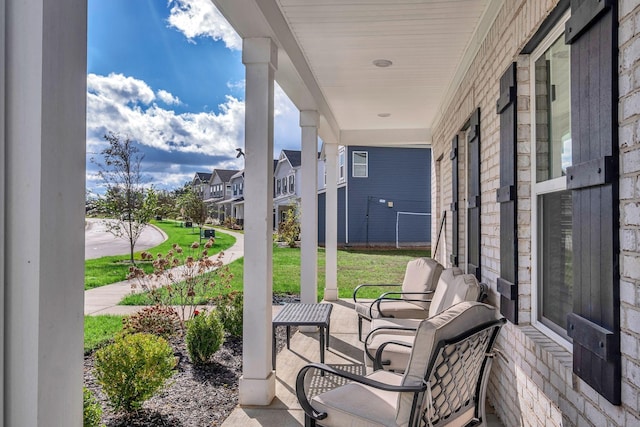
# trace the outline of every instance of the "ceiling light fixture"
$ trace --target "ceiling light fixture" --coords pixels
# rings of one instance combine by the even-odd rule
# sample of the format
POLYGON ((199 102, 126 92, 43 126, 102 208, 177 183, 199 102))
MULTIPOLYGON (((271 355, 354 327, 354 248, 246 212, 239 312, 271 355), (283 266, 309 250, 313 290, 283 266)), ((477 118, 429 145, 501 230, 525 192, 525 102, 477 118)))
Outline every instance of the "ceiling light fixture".
POLYGON ((392 61, 385 59, 377 59, 372 62, 374 66, 382 68, 385 68, 390 66, 393 64, 392 61))
POLYGON ((380 113, 379 112, 378 117, 384 118, 392 116, 391 115, 391 113, 380 113))

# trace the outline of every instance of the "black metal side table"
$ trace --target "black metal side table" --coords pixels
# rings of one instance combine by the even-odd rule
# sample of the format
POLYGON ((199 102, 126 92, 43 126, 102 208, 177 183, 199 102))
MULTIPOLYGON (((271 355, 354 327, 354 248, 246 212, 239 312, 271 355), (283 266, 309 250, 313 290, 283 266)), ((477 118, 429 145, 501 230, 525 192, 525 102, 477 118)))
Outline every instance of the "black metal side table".
POLYGON ((324 351, 329 345, 330 316, 333 306, 328 303, 309 304, 299 303, 287 303, 275 317, 272 322, 273 337, 272 346, 272 366, 275 371, 276 365, 276 328, 279 326, 286 326, 287 330, 287 348, 290 349, 290 330, 291 326, 319 326, 320 358, 321 363, 324 363, 324 351))

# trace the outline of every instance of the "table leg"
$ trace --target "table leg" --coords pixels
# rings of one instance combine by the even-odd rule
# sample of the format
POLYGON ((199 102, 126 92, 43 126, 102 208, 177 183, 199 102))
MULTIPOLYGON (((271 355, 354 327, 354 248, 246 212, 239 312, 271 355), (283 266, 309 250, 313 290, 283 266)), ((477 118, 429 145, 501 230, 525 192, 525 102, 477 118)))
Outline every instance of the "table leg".
MULTIPOLYGON (((324 351, 325 353, 325 328, 322 326, 320 326, 319 331, 320 356, 321 363, 324 364, 325 362, 325 356, 324 351)), ((321 371, 321 376, 324 376, 324 371, 321 371)))
POLYGON ((326 347, 327 349, 330 345, 330 321, 327 322, 326 333, 326 347))
POLYGON ((275 372, 276 368, 276 328, 274 325, 272 328, 272 368, 275 372))
POLYGON ((286 328, 286 341, 287 349, 290 349, 290 329, 291 329, 289 325, 287 325, 286 328))

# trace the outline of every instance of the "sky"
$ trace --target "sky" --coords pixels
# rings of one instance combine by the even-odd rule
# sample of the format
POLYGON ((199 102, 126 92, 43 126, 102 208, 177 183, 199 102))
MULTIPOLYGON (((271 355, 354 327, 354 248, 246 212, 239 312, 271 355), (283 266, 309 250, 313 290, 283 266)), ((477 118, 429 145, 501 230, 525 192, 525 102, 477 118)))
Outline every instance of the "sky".
MULTIPOLYGON (((243 169, 243 158, 236 159, 236 148, 244 146, 244 90, 245 68, 241 61, 241 39, 209 0, 88 0, 87 133, 87 190, 93 194, 103 194, 104 186, 91 159, 99 159, 99 152, 107 146, 103 136, 109 131, 134 140, 144 157, 140 168, 147 183, 158 189, 174 189, 193 179, 195 172, 210 172, 214 169, 243 169)), ((275 85, 274 158, 284 149, 300 150, 299 112, 280 88, 275 85)))

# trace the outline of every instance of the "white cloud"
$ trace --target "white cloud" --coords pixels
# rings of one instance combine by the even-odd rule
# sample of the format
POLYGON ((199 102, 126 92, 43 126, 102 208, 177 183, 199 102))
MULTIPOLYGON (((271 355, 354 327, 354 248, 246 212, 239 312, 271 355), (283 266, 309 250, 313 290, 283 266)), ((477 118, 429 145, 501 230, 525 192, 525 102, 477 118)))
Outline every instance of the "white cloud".
POLYGON ((102 76, 90 73, 87 77, 87 91, 91 94, 107 98, 120 104, 135 103, 149 104, 156 98, 152 89, 143 81, 131 77, 127 77, 121 74, 116 74, 112 73, 107 76, 102 76))
POLYGON ((166 104, 171 105, 181 105, 182 103, 178 97, 174 96, 169 92, 161 89, 162 90, 158 90, 156 94, 159 99, 166 104))
POLYGON ((211 0, 169 0, 168 4, 171 5, 170 14, 168 21, 170 26, 174 27, 183 33, 193 43, 195 38, 202 36, 224 41, 226 47, 232 50, 242 50, 242 41, 231 25, 226 20, 214 5, 211 0))
POLYGON ((106 77, 90 74, 88 78, 87 111, 87 150, 97 152, 105 144, 101 137, 110 130, 127 136, 141 144, 168 152, 197 153, 225 157, 235 157, 235 147, 241 146, 244 138, 244 103, 231 96, 227 96, 225 103, 219 106, 219 112, 179 113, 159 106, 151 102, 155 97, 152 90, 143 81, 117 74, 112 74, 106 77), (122 82, 126 82, 129 90, 124 92, 122 82), (130 88, 147 88, 144 90, 134 90, 130 88))

